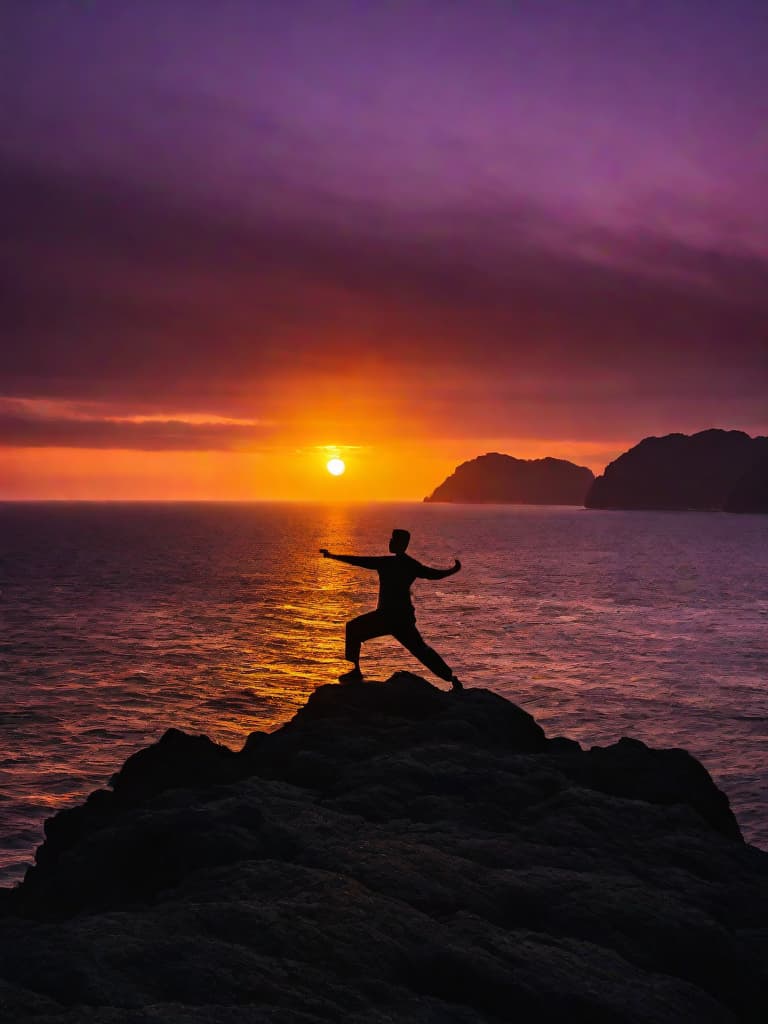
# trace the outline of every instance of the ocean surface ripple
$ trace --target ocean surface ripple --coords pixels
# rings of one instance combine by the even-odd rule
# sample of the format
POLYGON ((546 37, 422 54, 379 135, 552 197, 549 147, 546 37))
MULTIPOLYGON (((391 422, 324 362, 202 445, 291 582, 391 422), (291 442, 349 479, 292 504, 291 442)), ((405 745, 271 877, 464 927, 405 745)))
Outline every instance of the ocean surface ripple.
MULTIPOLYGON (((18 881, 42 838, 42 820, 106 783, 125 758, 173 726, 240 747, 249 731, 273 729, 290 717, 314 688, 342 672, 344 621, 375 605, 376 574, 321 559, 318 547, 345 553, 383 553, 392 527, 412 529, 411 554, 429 564, 446 566, 459 556, 462 573, 438 583, 418 581, 414 593, 420 629, 469 686, 488 686, 527 708, 551 735, 566 734, 591 747, 629 734, 655 746, 684 747, 699 758, 726 792, 748 841, 768 849, 768 517, 707 513, 603 512, 569 508, 426 505, 42 504, 0 504, 0 885, 18 881)), ((362 666, 370 678, 384 678, 402 667, 429 675, 390 638, 367 643, 362 666)))

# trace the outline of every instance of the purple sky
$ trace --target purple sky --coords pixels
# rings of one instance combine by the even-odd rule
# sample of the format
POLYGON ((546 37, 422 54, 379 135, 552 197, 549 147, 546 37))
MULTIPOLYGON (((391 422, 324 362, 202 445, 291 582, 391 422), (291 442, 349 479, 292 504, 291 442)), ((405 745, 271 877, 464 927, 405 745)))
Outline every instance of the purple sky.
MULTIPOLYGON (((0 182, 5 211, 0 355, 0 445, 225 448, 252 433, 264 445, 299 436, 297 395, 310 386, 332 423, 334 391, 372 393, 380 417, 367 436, 339 440, 357 445, 402 431, 423 438, 572 438, 575 442, 635 441, 644 434, 719 426, 768 431, 768 5, 763 0, 467 0, 467 2, 234 2, 234 0, 5 0, 1 8, 0 182), (244 419, 246 424, 162 423, 196 414, 244 419), (115 420, 138 415, 160 416, 150 429, 115 420)), ((338 432, 365 433, 345 399, 339 399, 338 432)))

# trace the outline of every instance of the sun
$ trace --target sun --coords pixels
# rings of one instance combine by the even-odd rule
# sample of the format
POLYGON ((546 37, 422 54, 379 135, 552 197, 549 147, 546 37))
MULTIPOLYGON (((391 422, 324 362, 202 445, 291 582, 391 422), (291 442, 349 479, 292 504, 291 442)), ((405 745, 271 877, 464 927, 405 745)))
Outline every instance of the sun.
POLYGON ((334 476, 339 476, 343 474, 346 468, 344 461, 337 457, 333 457, 327 462, 326 467, 329 473, 334 476))

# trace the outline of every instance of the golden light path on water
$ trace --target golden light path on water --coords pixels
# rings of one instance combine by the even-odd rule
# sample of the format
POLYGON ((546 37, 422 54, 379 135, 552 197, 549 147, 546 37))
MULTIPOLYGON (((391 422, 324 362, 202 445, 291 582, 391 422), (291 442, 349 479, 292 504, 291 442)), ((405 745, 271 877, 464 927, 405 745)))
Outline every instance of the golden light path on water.
MULTIPOLYGON (((285 576, 283 593, 273 602, 265 602, 258 617, 257 637, 248 642, 230 665, 222 664, 222 694, 218 697, 206 697, 206 704, 215 713, 209 720, 209 729, 220 741, 237 746, 242 743, 245 721, 252 716, 258 723, 258 728, 269 731, 279 726, 304 703, 317 686, 332 682, 347 666, 342 660, 344 622, 359 612, 362 602, 355 594, 355 582, 348 573, 332 572, 333 564, 319 557, 320 540, 315 548, 294 553, 294 560, 285 576), (230 693, 233 682, 240 691, 239 696, 230 693)), ((326 506, 318 508, 324 526, 317 532, 330 550, 348 552, 353 549, 350 506, 326 506)), ((252 583, 258 588, 261 581, 257 574, 252 583)))

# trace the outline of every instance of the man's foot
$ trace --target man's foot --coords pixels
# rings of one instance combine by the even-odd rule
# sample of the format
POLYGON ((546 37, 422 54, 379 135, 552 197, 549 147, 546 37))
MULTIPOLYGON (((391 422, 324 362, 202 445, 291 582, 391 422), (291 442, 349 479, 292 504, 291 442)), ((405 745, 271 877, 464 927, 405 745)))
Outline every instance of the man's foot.
POLYGON ((361 683, 363 680, 363 676, 359 668, 355 667, 349 671, 339 676, 338 680, 341 684, 346 685, 357 683, 361 683))
POLYGON ((463 684, 454 673, 451 677, 450 681, 452 685, 452 692, 459 692, 464 690, 463 684))

